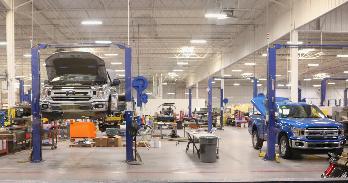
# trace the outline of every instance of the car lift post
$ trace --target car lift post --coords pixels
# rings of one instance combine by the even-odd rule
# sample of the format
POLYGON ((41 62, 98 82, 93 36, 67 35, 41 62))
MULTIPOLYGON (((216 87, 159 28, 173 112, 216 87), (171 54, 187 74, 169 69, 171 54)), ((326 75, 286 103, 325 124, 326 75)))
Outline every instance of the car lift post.
POLYGON ((20 79, 19 82, 19 102, 22 103, 23 103, 24 99, 24 94, 25 96, 24 91, 24 80, 20 79))
POLYGON ((189 93, 188 91, 189 95, 189 99, 188 112, 189 114, 188 115, 190 120, 192 117, 192 88, 190 88, 188 89, 189 93))
POLYGON ((274 128, 275 128, 275 115, 276 107, 275 100, 275 96, 276 76, 275 78, 276 72, 276 47, 272 48, 268 48, 267 72, 267 94, 266 98, 267 102, 266 102, 268 110, 266 116, 266 124, 268 121, 267 151, 265 157, 266 160, 275 160, 275 152, 276 136, 274 128))
POLYGON ((209 133, 212 129, 212 85, 213 77, 209 77, 208 80, 208 131, 209 133))
POLYGON ((347 99, 348 95, 348 88, 345 88, 344 93, 344 107, 347 107, 348 103, 348 97, 347 99))
POLYGON ((131 48, 123 44, 88 44, 39 44, 36 46, 31 48, 31 60, 32 82, 32 119, 33 119, 32 126, 32 142, 33 146, 31 158, 31 162, 41 162, 42 160, 41 128, 40 102, 40 50, 48 48, 85 48, 100 47, 98 48, 115 46, 121 49, 125 49, 125 96, 127 107, 125 112, 126 124, 127 133, 126 131, 126 161, 134 161, 133 152, 133 143, 131 134, 128 130, 132 124, 133 116, 132 91, 132 75, 131 71, 132 61, 132 53, 131 48))
MULTIPOLYGON (((320 106, 324 106, 325 98, 326 100, 327 84, 327 80, 347 80, 348 78, 348 77, 336 77, 338 78, 334 77, 336 78, 323 78, 321 82, 321 91, 320 106)), ((346 106, 347 102, 347 97, 348 96, 344 96, 344 106, 346 106)), ((346 95, 347 95, 347 92, 345 88, 344 93, 346 95)))

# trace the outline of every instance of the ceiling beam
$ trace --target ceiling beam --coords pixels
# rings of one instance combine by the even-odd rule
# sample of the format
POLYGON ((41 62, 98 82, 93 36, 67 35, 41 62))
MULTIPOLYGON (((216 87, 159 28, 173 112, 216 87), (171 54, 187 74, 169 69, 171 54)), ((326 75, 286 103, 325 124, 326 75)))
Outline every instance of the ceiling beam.
MULTIPOLYGON (((260 49, 288 34, 291 26, 290 15, 290 10, 279 12, 278 8, 270 6, 268 15, 270 15, 266 21, 266 12, 255 21, 261 22, 268 22, 269 25, 255 26, 255 31, 245 31, 240 34, 237 39, 233 40, 238 46, 231 49, 227 49, 222 52, 222 54, 217 54, 215 58, 206 64, 204 64, 196 70, 196 74, 190 74, 187 80, 187 87, 189 87, 202 80, 203 80, 212 75, 240 60, 254 52, 260 49), (267 40, 267 33, 271 37, 267 40), (203 71, 201 70, 207 71, 203 73, 197 71, 203 71)), ((292 12, 294 16, 292 21, 296 23, 294 27, 296 29, 331 11, 347 2, 347 0, 334 0, 334 4, 332 0, 318 0, 314 3, 311 1, 305 0, 307 1, 294 1, 292 12)))

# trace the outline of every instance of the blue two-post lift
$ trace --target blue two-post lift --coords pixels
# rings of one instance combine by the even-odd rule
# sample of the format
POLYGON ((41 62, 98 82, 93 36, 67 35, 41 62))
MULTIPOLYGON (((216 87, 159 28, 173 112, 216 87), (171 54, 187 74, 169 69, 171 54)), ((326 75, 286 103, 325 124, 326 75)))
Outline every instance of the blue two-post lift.
MULTIPOLYGON (((213 83, 212 83, 215 78, 222 79, 237 80, 242 78, 226 77, 209 77, 208 80, 208 129, 209 133, 211 131, 213 126, 212 125, 212 87, 213 83)), ((220 90, 220 119, 221 127, 222 129, 223 119, 223 109, 225 101, 223 94, 224 93, 222 87, 220 90)), ((257 82, 258 82, 257 78, 253 77, 249 78, 253 80, 253 97, 256 97, 257 95, 257 82)), ((192 91, 190 87, 189 92, 189 115, 191 118, 192 96, 192 91)))
MULTIPOLYGON (((326 78, 322 79, 321 84, 321 91, 320 106, 324 106, 325 98, 326 100, 327 85, 327 81, 330 80, 348 80, 348 77, 328 77, 330 78, 326 78)), ((348 94, 348 88, 345 88, 344 93, 344 106, 347 106, 348 104, 348 100, 347 96, 348 98, 347 92, 348 94)))
POLYGON ((275 151, 276 137, 275 128, 276 116, 275 118, 276 106, 275 101, 276 91, 275 86, 276 88, 276 57, 277 49, 286 48, 348 48, 348 45, 326 44, 305 44, 301 45, 291 44, 274 44, 274 46, 268 48, 267 69, 267 93, 266 98, 267 110, 268 108, 266 119, 268 122, 267 146, 267 150, 265 160, 275 160, 275 151))
POLYGON ((32 135, 32 140, 33 146, 31 158, 31 162, 42 162, 41 132, 41 126, 40 103, 40 50, 50 48, 92 48, 115 47, 124 50, 125 56, 125 100, 127 105, 125 113, 126 127, 126 162, 134 161, 133 150, 133 141, 132 137, 130 133, 130 129, 132 124, 133 117, 132 92, 132 49, 128 46, 124 44, 113 44, 115 43, 107 44, 82 43, 80 44, 47 44, 41 43, 31 49, 31 61, 32 83, 32 135))

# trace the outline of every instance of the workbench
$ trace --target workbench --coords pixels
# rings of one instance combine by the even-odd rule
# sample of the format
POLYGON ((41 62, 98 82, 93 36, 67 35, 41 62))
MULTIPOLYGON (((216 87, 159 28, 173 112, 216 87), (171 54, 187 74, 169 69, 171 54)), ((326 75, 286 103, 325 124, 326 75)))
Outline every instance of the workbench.
POLYGON ((217 141, 217 146, 216 153, 218 158, 219 154, 219 142, 220 138, 215 135, 211 133, 209 133, 205 131, 198 131, 192 130, 188 130, 184 132, 187 134, 189 140, 186 147, 186 153, 189 149, 191 143, 192 144, 193 154, 195 153, 195 149, 196 149, 198 158, 200 158, 200 148, 196 145, 200 143, 199 142, 200 137, 217 137, 218 143, 217 141))
POLYGON ((160 136, 162 140, 163 138, 163 126, 170 126, 171 124, 172 128, 176 131, 177 134, 177 126, 176 122, 157 122, 156 124, 159 126, 160 130, 160 136))

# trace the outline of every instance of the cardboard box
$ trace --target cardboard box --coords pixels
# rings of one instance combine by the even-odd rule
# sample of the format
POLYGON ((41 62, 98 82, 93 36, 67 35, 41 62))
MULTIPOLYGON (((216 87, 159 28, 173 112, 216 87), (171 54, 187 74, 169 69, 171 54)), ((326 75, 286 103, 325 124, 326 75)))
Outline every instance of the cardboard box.
POLYGON ((106 137, 99 137, 95 138, 95 143, 96 147, 107 147, 108 145, 108 138, 106 137))
POLYGON ((115 144, 116 142, 116 147, 123 147, 123 143, 122 138, 121 136, 115 136, 115 142, 116 140, 115 144))

